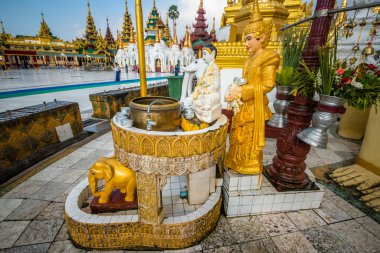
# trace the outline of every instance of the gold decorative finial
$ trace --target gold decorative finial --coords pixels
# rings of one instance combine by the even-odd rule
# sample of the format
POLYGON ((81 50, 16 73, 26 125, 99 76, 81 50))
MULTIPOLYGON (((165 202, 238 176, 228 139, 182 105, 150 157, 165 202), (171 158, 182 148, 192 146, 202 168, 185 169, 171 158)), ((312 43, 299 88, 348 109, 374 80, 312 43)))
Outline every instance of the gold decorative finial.
POLYGON ((260 39, 262 35, 265 38, 262 44, 264 48, 265 48, 269 41, 272 30, 272 22, 270 21, 267 22, 263 21, 263 18, 260 11, 258 0, 254 0, 252 5, 251 6, 251 18, 249 24, 245 26, 244 33, 245 35, 249 34, 253 34, 256 39, 260 39))
POLYGON ((156 4, 155 0, 153 0, 153 8, 156 8, 156 4))
POLYGON ((160 37, 160 31, 158 26, 158 22, 156 25, 156 32, 155 43, 160 43, 161 38, 160 37))
POLYGON ((106 18, 107 28, 109 26, 109 22, 108 17, 106 18))
POLYGON ((88 11, 90 11, 90 4, 89 0, 87 0, 88 11))
POLYGON ((130 43, 135 43, 135 37, 133 29, 133 28, 131 25, 130 34, 131 34, 130 39, 130 43))
POLYGON ((250 10, 253 10, 251 14, 251 18, 250 23, 258 21, 262 21, 263 19, 261 15, 261 13, 259 7, 258 0, 254 0, 253 4, 252 5, 252 9, 250 10))
POLYGON ((189 47, 188 42, 189 33, 188 32, 188 26, 186 25, 184 42, 183 46, 184 48, 188 48, 189 47))
POLYGON ((200 0, 200 4, 199 9, 203 9, 203 0, 200 0))
POLYGON ((173 43, 176 45, 178 45, 178 40, 176 32, 176 22, 174 22, 173 33, 174 31, 174 39, 173 43))
POLYGON ((3 21, 0 21, 2 29, 2 33, 5 34, 5 29, 4 28, 3 21))
POLYGON ((215 31, 215 17, 213 17, 213 22, 212 31, 215 31))

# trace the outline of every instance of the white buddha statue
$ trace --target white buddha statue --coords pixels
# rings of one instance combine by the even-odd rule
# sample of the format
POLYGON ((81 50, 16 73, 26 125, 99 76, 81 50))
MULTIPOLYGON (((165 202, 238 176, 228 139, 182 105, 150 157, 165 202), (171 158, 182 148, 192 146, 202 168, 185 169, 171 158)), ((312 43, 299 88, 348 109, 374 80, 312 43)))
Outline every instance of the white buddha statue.
POLYGON ((222 107, 221 100, 220 76, 219 68, 215 62, 215 58, 217 53, 215 46, 209 45, 202 49, 202 53, 204 62, 208 65, 205 70, 193 92, 191 96, 196 117, 201 121, 207 123, 211 123, 217 119, 221 116, 222 107))

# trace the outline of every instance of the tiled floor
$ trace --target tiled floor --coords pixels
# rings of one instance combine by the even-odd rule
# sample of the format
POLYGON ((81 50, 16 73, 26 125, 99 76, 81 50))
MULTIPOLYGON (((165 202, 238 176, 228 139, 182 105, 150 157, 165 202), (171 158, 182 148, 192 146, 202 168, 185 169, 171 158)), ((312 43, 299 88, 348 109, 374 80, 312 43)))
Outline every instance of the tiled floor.
MULTIPOLYGON (((321 208, 308 210, 233 218, 227 218, 222 214, 215 231, 197 245, 187 249, 169 252, 303 252, 380 252, 380 225, 371 219, 362 212, 327 189, 321 208)), ((112 155, 113 151, 111 133, 107 133, 83 146, 59 160, 46 165, 44 169, 29 178, 0 197, 0 252, 87 252, 71 244, 63 216, 65 198, 72 188, 87 178, 87 171, 98 157, 112 155)), ((344 162, 357 156, 361 145, 331 136, 327 150, 312 149, 306 163, 311 167, 344 162)), ((182 177, 172 177, 163 192, 163 201, 166 211, 166 215, 182 215, 192 211, 198 206, 188 205, 187 201, 179 198, 179 192, 185 185, 186 178, 182 177)), ((275 141, 267 139, 267 145, 264 151, 264 159, 267 164, 271 163, 275 150, 275 141)))

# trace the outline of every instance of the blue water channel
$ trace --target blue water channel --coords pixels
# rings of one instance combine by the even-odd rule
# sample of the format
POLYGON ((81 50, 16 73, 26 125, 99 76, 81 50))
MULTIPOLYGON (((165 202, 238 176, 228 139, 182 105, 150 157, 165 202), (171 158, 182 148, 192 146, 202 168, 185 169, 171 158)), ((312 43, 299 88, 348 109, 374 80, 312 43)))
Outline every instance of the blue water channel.
MULTIPOLYGON (((140 81, 140 79, 128 79, 130 80, 125 80, 117 82, 113 81, 104 82, 88 83, 61 85, 52 86, 36 88, 25 89, 5 91, 0 91, 0 99, 10 98, 24 96, 41 94, 54 92, 74 90, 90 88, 106 86, 119 85, 131 83, 135 83, 140 81)), ((166 80, 166 77, 152 77, 147 79, 147 81, 166 80)))

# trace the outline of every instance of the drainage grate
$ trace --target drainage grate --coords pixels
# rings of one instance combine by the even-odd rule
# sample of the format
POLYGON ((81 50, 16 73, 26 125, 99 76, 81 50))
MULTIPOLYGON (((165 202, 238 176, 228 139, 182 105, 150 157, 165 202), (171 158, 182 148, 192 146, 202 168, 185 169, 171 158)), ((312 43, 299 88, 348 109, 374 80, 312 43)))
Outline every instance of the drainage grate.
POLYGON ((87 119, 83 121, 83 126, 84 128, 91 125, 96 124, 103 121, 104 120, 94 119, 87 119))

